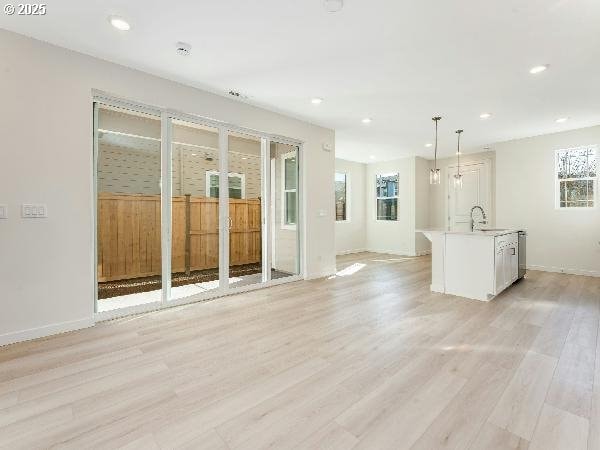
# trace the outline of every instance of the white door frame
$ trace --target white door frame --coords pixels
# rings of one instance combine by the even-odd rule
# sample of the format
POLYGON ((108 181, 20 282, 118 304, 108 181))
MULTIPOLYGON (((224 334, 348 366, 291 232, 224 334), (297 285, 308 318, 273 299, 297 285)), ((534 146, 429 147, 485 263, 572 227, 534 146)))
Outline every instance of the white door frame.
POLYGON ((93 277, 94 321, 100 321, 197 302, 210 300, 225 296, 304 279, 304 248, 303 224, 305 208, 302 192, 303 162, 303 143, 299 140, 262 132, 194 115, 171 110, 157 108, 136 102, 122 99, 94 89, 92 98, 94 115, 93 128, 93 196, 92 207, 94 242, 92 270, 93 277), (220 173, 228 174, 228 138, 230 132, 240 133, 261 138, 261 155, 263 156, 261 185, 263 224, 262 236, 263 282, 251 285, 231 288, 229 284, 229 205, 228 176, 220 176, 220 192, 227 194, 219 196, 219 287, 213 290, 180 299, 170 300, 171 273, 172 165, 172 120, 180 120, 199 125, 217 128, 219 132, 220 173), (97 110, 98 104, 126 109, 153 115, 161 119, 161 264, 162 288, 160 301, 103 312, 97 312, 97 266, 98 260, 97 231, 97 159, 98 155, 97 128, 97 110), (298 152, 298 222, 297 226, 298 260, 298 275, 272 280, 270 275, 271 259, 268 232, 273 233, 268 225, 267 212, 270 207, 266 202, 270 197, 270 165, 269 150, 271 141, 297 146, 298 152), (265 265, 269 270, 265 272, 265 265))
MULTIPOLYGON (((461 164, 461 169, 474 166, 482 166, 484 169, 486 179, 487 189, 486 201, 487 201, 488 210, 485 211, 488 218, 488 225, 494 225, 494 211, 492 190, 493 186, 492 179, 492 161, 488 158, 479 160, 469 161, 461 164)), ((450 212, 449 208, 450 192, 448 188, 450 177, 456 173, 457 165, 455 164, 450 164, 445 167, 446 177, 446 182, 443 187, 445 199, 444 203, 445 211, 444 221, 446 225, 446 229, 449 229, 450 225, 450 212)))

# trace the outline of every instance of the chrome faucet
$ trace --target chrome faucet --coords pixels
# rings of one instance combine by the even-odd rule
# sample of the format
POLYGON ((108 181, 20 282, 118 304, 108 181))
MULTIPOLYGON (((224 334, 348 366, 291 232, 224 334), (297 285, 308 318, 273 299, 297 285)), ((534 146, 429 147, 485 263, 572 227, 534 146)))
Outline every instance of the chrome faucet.
POLYGON ((471 232, 473 232, 475 227, 475 222, 473 217, 473 213, 475 209, 479 209, 481 212, 483 217, 483 221, 477 222, 479 224, 487 224, 487 218, 485 213, 482 207, 478 205, 471 207, 470 216, 470 222, 471 232))

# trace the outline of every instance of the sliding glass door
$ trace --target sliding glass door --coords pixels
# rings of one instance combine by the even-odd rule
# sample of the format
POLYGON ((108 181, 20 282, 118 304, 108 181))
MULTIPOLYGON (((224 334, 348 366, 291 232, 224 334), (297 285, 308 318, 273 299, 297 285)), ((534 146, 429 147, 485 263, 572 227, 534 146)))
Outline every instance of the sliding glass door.
POLYGON ((271 142, 270 147, 270 201, 271 237, 270 265, 271 279, 283 278, 300 274, 299 219, 299 150, 298 146, 283 143, 271 142))
POLYGON ((262 212, 263 186, 262 168, 263 138, 247 134, 229 132, 228 139, 228 162, 227 166, 228 192, 228 201, 229 263, 228 270, 230 287, 236 287, 263 283, 262 212))
POLYGON ((97 296, 97 311, 102 312, 146 304, 160 302, 162 285, 161 242, 161 118, 146 113, 98 104, 95 111, 96 126, 95 133, 96 158, 97 296))
POLYGON ((172 118, 171 125, 172 142, 171 147, 171 191, 172 197, 171 220, 171 279, 170 300, 175 300, 211 291, 219 288, 219 267, 220 263, 219 250, 220 235, 219 218, 219 180, 220 166, 219 129, 172 118))
POLYGON ((232 292, 268 284, 300 274, 300 146, 267 135, 200 118, 107 100, 94 103, 94 143, 96 203, 97 311, 109 317, 219 296, 232 292))

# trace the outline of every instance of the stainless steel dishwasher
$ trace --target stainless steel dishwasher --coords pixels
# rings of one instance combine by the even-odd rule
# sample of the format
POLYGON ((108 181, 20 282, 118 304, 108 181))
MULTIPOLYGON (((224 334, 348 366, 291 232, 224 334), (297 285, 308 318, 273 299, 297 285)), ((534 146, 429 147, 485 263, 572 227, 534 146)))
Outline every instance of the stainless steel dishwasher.
POLYGON ((524 231, 520 231, 518 234, 518 279, 524 278, 526 271, 526 241, 527 233, 524 231))

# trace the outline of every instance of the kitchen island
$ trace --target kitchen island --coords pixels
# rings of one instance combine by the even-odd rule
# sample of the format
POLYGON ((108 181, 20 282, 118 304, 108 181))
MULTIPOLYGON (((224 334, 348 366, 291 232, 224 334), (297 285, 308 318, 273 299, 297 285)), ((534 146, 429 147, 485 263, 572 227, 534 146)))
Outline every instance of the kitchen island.
POLYGON ((490 229, 471 231, 452 231, 433 229, 415 230, 422 233, 431 241, 432 249, 432 274, 431 291, 460 296, 483 301, 489 301, 520 278, 524 271, 524 263, 519 271, 519 234, 522 230, 504 229, 490 229))

